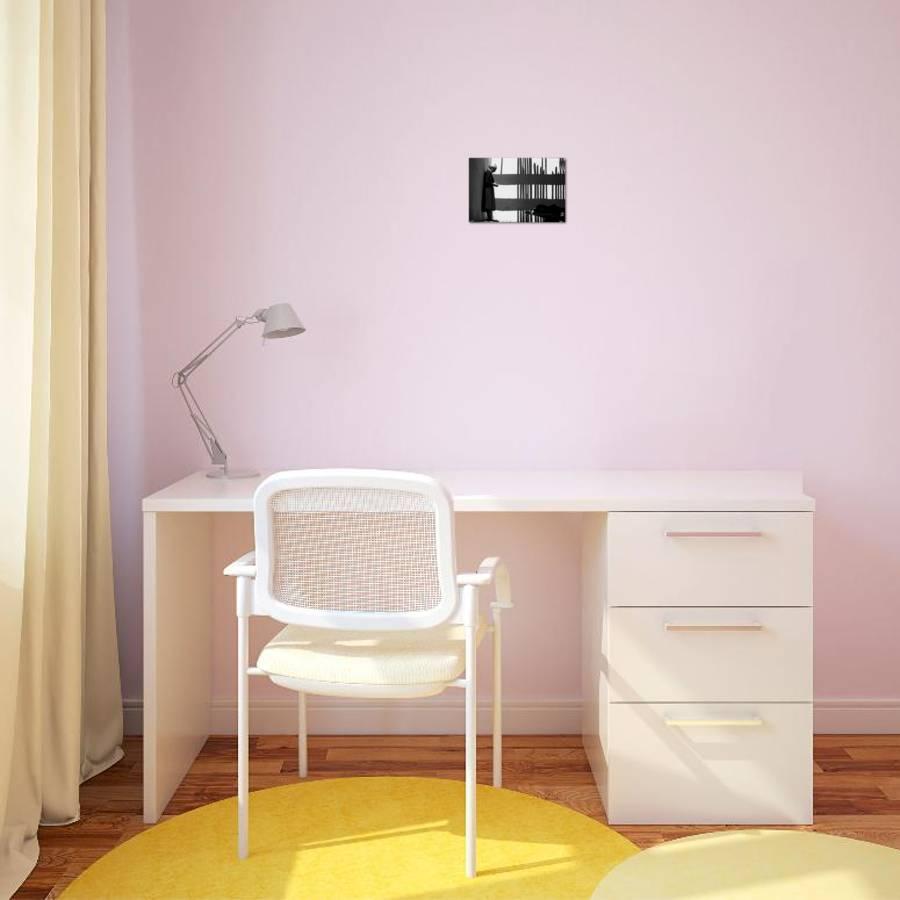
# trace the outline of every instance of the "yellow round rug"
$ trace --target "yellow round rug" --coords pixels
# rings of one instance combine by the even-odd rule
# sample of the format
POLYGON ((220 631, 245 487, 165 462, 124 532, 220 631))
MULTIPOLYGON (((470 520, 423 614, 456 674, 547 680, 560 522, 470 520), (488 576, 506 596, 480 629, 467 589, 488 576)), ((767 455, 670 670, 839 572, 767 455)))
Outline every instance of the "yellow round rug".
POLYGON ((598 885, 592 900, 774 900, 897 900, 900 896, 900 851, 867 842, 811 832, 771 830, 736 830, 702 834, 661 844, 641 852, 615 869, 598 885))
POLYGON ((478 877, 468 880, 464 873, 464 783, 432 778, 393 777, 359 777, 305 782, 250 793, 250 857, 240 862, 236 855, 236 800, 216 802, 165 821, 121 844, 88 868, 64 893, 66 900, 106 898, 340 898, 367 897, 436 898, 454 896, 480 896, 496 898, 589 898, 599 879, 617 863, 638 851, 630 841, 593 819, 559 805, 510 790, 478 785, 478 877))

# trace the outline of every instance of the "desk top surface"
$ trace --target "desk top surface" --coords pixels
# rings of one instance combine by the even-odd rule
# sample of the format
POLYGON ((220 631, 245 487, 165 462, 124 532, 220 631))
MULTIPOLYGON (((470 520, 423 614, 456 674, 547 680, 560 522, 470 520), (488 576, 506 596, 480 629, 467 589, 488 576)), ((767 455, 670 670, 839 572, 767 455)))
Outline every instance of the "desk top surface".
MULTIPOLYGON (((803 512, 815 510, 814 500, 803 492, 802 473, 794 471, 623 471, 608 470, 574 471, 454 471, 429 473, 441 481, 453 497, 456 512, 468 512, 765 511, 803 512)), ((207 478, 204 472, 196 472, 144 498, 143 512, 251 512, 253 492, 267 473, 256 477, 230 480, 207 478)))

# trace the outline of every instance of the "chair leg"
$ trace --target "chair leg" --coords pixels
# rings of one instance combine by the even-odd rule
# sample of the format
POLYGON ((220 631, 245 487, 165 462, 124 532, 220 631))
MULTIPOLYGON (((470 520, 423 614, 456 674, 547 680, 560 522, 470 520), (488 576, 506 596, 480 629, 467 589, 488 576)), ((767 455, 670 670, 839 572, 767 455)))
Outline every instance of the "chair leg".
POLYGON ((475 628, 467 625, 466 630, 465 748, 465 802, 466 875, 471 878, 476 876, 476 851, 477 829, 476 804, 476 763, 477 729, 476 702, 476 651, 475 628))
POLYGON ((299 778, 306 778, 308 774, 307 720, 306 695, 304 692, 298 692, 298 768, 299 778))
POLYGON ((498 609, 493 617, 493 644, 492 648, 493 662, 493 693, 492 702, 493 724, 492 747, 492 782, 494 787, 502 787, 502 655, 501 618, 498 609))
POLYGON ((241 860, 247 858, 249 850, 249 718, 248 698, 249 678, 248 674, 249 660, 249 622, 247 616, 238 616, 238 805, 238 855, 241 860))

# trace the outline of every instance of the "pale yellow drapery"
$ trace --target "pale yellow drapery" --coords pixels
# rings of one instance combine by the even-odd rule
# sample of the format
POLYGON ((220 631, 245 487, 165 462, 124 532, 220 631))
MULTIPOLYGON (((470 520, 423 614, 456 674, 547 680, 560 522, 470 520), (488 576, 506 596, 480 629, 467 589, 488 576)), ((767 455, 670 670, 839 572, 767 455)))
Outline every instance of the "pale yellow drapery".
POLYGON ((70 823, 79 816, 79 783, 121 759, 122 719, 111 565, 106 436, 105 84, 105 0, 0 0, 0 386, 4 398, 0 415, 0 897, 11 894, 37 861, 37 825, 70 823))

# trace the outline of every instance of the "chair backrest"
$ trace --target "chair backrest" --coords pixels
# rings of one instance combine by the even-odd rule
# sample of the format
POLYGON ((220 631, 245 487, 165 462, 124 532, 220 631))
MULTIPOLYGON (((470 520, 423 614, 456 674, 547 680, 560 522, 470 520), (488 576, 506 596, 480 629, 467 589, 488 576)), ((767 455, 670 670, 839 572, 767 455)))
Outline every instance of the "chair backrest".
POLYGON ((263 480, 253 496, 257 575, 255 583, 254 612, 288 623, 331 628, 401 630, 432 627, 447 620, 455 610, 457 598, 452 507, 449 495, 436 480, 420 474, 374 470, 334 469, 279 472, 263 480))

